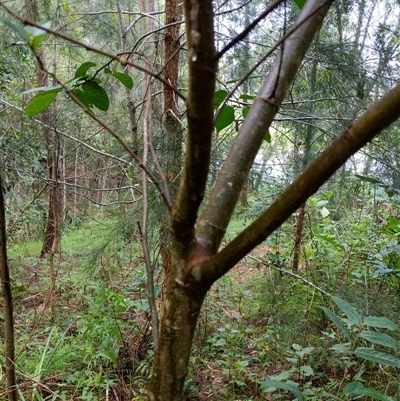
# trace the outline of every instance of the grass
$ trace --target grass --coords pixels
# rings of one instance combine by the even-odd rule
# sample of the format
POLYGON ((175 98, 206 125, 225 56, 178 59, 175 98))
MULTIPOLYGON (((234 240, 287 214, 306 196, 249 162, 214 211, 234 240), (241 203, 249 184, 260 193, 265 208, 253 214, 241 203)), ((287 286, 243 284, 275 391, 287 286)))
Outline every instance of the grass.
MULTIPOLYGON (((78 229, 64 232, 55 295, 55 316, 51 314, 47 304, 49 285, 47 262, 38 258, 41 246, 40 241, 32 240, 12 244, 9 250, 14 287, 19 381, 22 395, 31 400, 104 400, 106 394, 113 394, 114 399, 139 400, 144 394, 153 356, 146 299, 146 276, 139 242, 135 240, 131 225, 110 220, 86 222, 78 229)), ((293 380, 308 394, 307 400, 322 400, 324 391, 337 394, 342 380, 349 381, 358 374, 370 386, 395 397, 399 396, 397 370, 390 368, 381 372, 372 364, 356 364, 346 371, 346 357, 330 349, 337 344, 343 344, 344 340, 337 329, 321 310, 320 305, 333 307, 331 300, 292 275, 284 275, 253 260, 243 262, 216 283, 206 300, 200 318, 195 338, 189 376, 185 388, 185 400, 290 400, 294 397, 282 389, 269 394, 262 384, 266 379, 277 377, 284 381, 293 380)), ((344 284, 335 279, 329 281, 325 273, 326 261, 312 260, 312 270, 299 273, 335 295, 340 295, 365 312, 368 303, 368 313, 387 316, 399 323, 398 309, 400 305, 398 297, 384 282, 370 282, 367 292, 363 281, 349 280, 344 284)), ((270 264, 267 253, 276 248, 281 250, 282 257, 290 258, 287 247, 281 247, 273 236, 258 253, 260 260, 270 264)), ((233 238, 243 227, 243 220, 236 220, 229 225, 228 235, 233 238)), ((330 263, 329 272, 340 274, 339 264, 330 263)), ((325 244, 325 253, 329 255, 329 244, 325 244)), ((283 230, 278 235, 287 241, 283 230)))

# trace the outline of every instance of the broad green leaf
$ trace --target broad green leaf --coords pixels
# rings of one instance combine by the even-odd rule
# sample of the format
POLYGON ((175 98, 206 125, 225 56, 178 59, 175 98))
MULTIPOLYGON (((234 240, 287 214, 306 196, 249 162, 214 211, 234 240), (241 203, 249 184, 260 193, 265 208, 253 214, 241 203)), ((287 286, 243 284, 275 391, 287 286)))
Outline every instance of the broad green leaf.
POLYGON ((39 35, 41 36, 36 36, 30 39, 30 45, 34 52, 35 50, 35 53, 40 43, 44 37, 46 35, 39 35))
POLYGON ((294 385, 287 383, 282 382, 275 380, 273 380, 269 379, 271 380, 266 380, 261 384, 261 388, 274 388, 289 391, 295 395, 300 401, 304 400, 304 398, 302 392, 294 385))
POLYGON ((293 375, 293 372, 289 370, 284 370, 286 371, 283 371, 279 374, 278 375, 270 376, 270 380, 275 380, 280 381, 285 380, 289 378, 293 375))
POLYGON ((329 202, 330 201, 325 199, 321 199, 317 201, 315 205, 315 207, 318 207, 319 208, 324 206, 328 204, 329 202))
POLYGON ((355 381, 352 382, 348 383, 343 390, 343 393, 346 395, 352 394, 354 392, 363 388, 365 387, 362 384, 362 383, 355 381))
POLYGON ((300 8, 298 9, 302 9, 306 2, 306 0, 294 0, 295 4, 300 8))
POLYGON ((336 315, 328 308, 327 308, 323 306, 320 307, 330 319, 340 330, 347 340, 351 342, 352 340, 351 336, 349 332, 340 318, 336 315))
POLYGON ((306 376, 310 376, 314 374, 314 372, 312 368, 313 367, 307 366, 309 365, 305 365, 300 367, 300 371, 306 376))
POLYGON ((268 143, 271 143, 272 138, 270 132, 269 134, 269 130, 265 135, 263 139, 265 141, 268 143))
POLYGON ((240 96, 239 99, 248 100, 254 100, 256 97, 257 96, 244 94, 240 96))
POLYGON ((394 399, 393 398, 375 390, 374 389, 364 388, 365 389, 361 389, 356 392, 355 395, 363 395, 371 397, 378 400, 385 401, 394 401, 394 399))
POLYGON ((234 122, 235 118, 234 108, 231 106, 225 106, 221 111, 215 125, 218 132, 227 127, 234 122))
POLYGON ((226 344, 226 342, 224 338, 221 338, 213 345, 218 346, 225 346, 226 344))
POLYGON ((128 75, 124 73, 118 72, 113 72, 112 75, 122 83, 126 88, 131 89, 132 89, 133 85, 133 79, 128 75))
POLYGON ((80 102, 82 102, 86 107, 90 109, 93 105, 87 98, 85 94, 81 89, 77 88, 75 88, 72 92, 80 102))
MULTIPOLYGON (((38 47, 38 46, 44 37, 47 32, 47 31, 38 27, 32 26, 27 26, 26 25, 25 30, 28 34, 29 38, 29 44, 34 51, 36 51, 38 47)), ((51 24, 51 22, 49 21, 44 24, 43 23, 43 28, 50 28, 51 24)))
POLYGON ((234 365, 236 369, 241 370, 248 366, 249 362, 248 360, 242 360, 244 361, 239 361, 234 363, 234 365))
POLYGON ((93 81, 87 81, 82 85, 82 89, 87 99, 91 103, 99 109, 103 111, 107 111, 109 107, 109 99, 106 91, 97 83, 93 81))
POLYGON ((367 388, 365 388, 363 384, 359 382, 352 382, 347 384, 343 390, 344 395, 363 395, 371 397, 379 400, 386 401, 393 401, 393 398, 385 395, 375 390, 367 388))
POLYGON ((216 110, 219 106, 220 106, 225 99, 228 93, 226 90, 219 90, 215 92, 214 102, 215 102, 214 106, 216 110))
POLYGON ((24 40, 28 43, 29 41, 29 37, 23 26, 14 22, 10 20, 4 16, 0 15, 0 21, 1 21, 7 26, 10 28, 16 33, 24 40))
POLYGON ((304 347, 306 348, 302 348, 301 353, 302 351, 302 355, 306 355, 311 353, 315 348, 316 347, 304 347))
POLYGON ((346 249, 344 245, 340 243, 326 235, 316 234, 314 236, 321 239, 326 242, 334 246, 343 251, 347 250, 346 249))
POLYGON ((242 116, 245 118, 247 115, 250 109, 250 106, 245 106, 244 108, 243 106, 242 112, 242 116))
POLYGON ((362 322, 362 318, 361 317, 354 307, 349 304, 349 303, 338 297, 332 296, 332 298, 335 303, 338 307, 346 316, 352 323, 358 327, 361 326, 362 322))
POLYGON ((80 65, 77 69, 75 73, 74 78, 84 77, 89 69, 90 68, 96 66, 96 63, 90 62, 84 62, 84 63, 80 65))
POLYGON ((388 329, 389 330, 394 331, 398 330, 398 327, 396 323, 395 323, 391 320, 385 317, 381 317, 369 316, 364 319, 364 324, 371 327, 388 329))
POLYGON ((383 352, 378 351, 372 348, 358 347, 354 352, 356 356, 373 362, 382 363, 382 364, 395 367, 400 368, 400 360, 394 356, 383 352))
POLYGON ((362 338, 373 343, 381 345, 395 349, 400 349, 400 342, 398 341, 394 338, 384 333, 376 332, 368 330, 363 330, 360 334, 361 338, 362 338))
POLYGON ((397 219, 391 217, 389 220, 388 227, 391 230, 396 234, 400 232, 400 221, 397 219))
POLYGON ((57 87, 50 90, 46 90, 36 94, 26 108, 25 111, 28 117, 33 117, 48 108, 54 100, 59 92, 64 88, 61 87, 57 87))
POLYGON ((349 341, 348 343, 344 343, 336 344, 333 345, 329 348, 340 354, 348 356, 350 354, 351 344, 349 341))

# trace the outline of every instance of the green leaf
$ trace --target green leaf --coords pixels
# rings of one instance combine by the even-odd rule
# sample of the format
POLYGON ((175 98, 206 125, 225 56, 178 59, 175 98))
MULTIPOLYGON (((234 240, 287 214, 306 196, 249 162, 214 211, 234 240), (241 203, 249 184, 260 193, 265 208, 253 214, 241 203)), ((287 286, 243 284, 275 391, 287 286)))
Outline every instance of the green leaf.
POLYGON ((218 132, 232 124, 235 119, 234 107, 230 106, 225 106, 221 111, 215 125, 218 132))
POLYGON ((78 78, 83 77, 86 75, 89 68, 96 66, 96 63, 90 62, 84 62, 84 63, 80 65, 77 69, 75 73, 74 78, 78 78))
POLYGON ((270 380, 275 380, 280 381, 285 380, 289 378, 293 375, 293 372, 289 370, 284 370, 286 371, 283 371, 279 374, 278 375, 270 376, 270 380))
POLYGON ((352 382, 347 384, 343 390, 344 395, 363 395, 371 397, 379 400, 386 401, 393 401, 393 398, 385 395, 375 390, 371 389, 365 388, 363 384, 359 382, 352 382))
POLYGON ((341 401, 341 398, 338 397, 330 393, 326 392, 322 392, 321 396, 325 398, 328 398, 337 400, 341 401))
POLYGON ((372 348, 358 347, 354 352, 356 356, 360 357, 360 358, 374 362, 381 363, 385 365, 400 368, 400 360, 394 356, 383 352, 378 351, 372 348))
POLYGON ((217 109, 222 103, 225 99, 228 93, 226 90, 219 90, 215 92, 214 102, 215 100, 214 108, 217 109))
POLYGON ((371 177, 361 175, 357 175, 357 173, 355 176, 362 181, 369 182, 375 184, 383 184, 383 182, 378 179, 371 177))
POLYGON ((266 380, 261 384, 261 388, 271 387, 274 388, 289 391, 295 395, 298 399, 300 401, 304 400, 303 394, 299 391, 297 387, 291 384, 282 382, 275 380, 273 380, 269 379, 271 380, 266 380))
POLYGON ((15 32, 23 39, 28 43, 29 43, 29 37, 23 26, 14 22, 10 20, 4 16, 0 15, 0 21, 1 21, 15 32))
POLYGON ((302 9, 306 2, 306 0, 294 0, 295 4, 300 8, 298 9, 302 9))
POLYGON ((396 323, 395 323, 391 320, 385 317, 381 317, 369 316, 364 319, 364 324, 371 327, 388 329, 389 330, 394 331, 398 330, 398 327, 396 323))
POLYGON ((352 323, 358 327, 361 326, 362 322, 362 318, 361 317, 354 307, 349 304, 349 303, 338 297, 332 296, 332 298, 335 303, 338 307, 346 316, 352 323))
POLYGON ((388 347, 395 349, 400 349, 400 342, 398 341, 394 338, 384 333, 376 332, 368 330, 363 330, 360 334, 361 338, 362 338, 373 343, 388 347))
POLYGON ((362 384, 362 383, 355 381, 348 383, 343 390, 343 392, 345 395, 349 395, 358 390, 364 388, 364 387, 362 384))
POLYGON ((28 117, 33 117, 48 108, 54 100, 59 92, 64 88, 60 87, 57 87, 49 90, 45 90, 35 95, 31 101, 26 108, 25 111, 28 117))
POLYGON ((133 79, 128 75, 124 73, 118 72, 113 72, 112 75, 123 84, 126 88, 131 89, 133 88, 133 79))
POLYGON ((109 107, 109 99, 106 91, 97 83, 93 81, 87 81, 82 85, 82 89, 87 99, 91 103, 99 109, 103 111, 107 111, 109 107))
POLYGON ((271 143, 272 138, 269 132, 269 130, 265 135, 263 139, 265 141, 268 143, 271 143))
POLYGON ((90 109, 93 105, 87 98, 85 94, 81 89, 77 88, 75 88, 72 92, 80 102, 82 102, 86 107, 90 109))
POLYGON ((326 235, 319 234, 315 234, 314 236, 321 239, 326 242, 334 246, 343 251, 347 250, 346 249, 345 246, 339 243, 335 240, 326 235))
POLYGON ((307 366, 309 365, 305 365, 300 367, 300 371, 306 376, 310 376, 314 374, 314 372, 312 368, 313 367, 307 366))
POLYGON ((245 119, 250 109, 250 106, 245 106, 246 107, 243 107, 242 111, 242 115, 245 119))
POLYGON ((42 35, 38 36, 32 37, 34 38, 30 40, 30 45, 33 50, 36 51, 40 43, 44 37, 46 35, 42 35))
MULTIPOLYGON (((47 31, 38 27, 32 26, 27 26, 26 25, 25 30, 28 34, 29 38, 29 44, 34 51, 36 51, 38 46, 44 37, 47 32, 47 31)), ((43 28, 50 28, 51 24, 51 22, 49 21, 42 25, 43 28)))
POLYGON ((340 318, 336 315, 328 308, 327 308, 323 306, 320 307, 330 319, 340 330, 346 338, 347 340, 351 342, 352 340, 351 336, 349 332, 340 318))
POLYGON ((240 96, 239 99, 248 100, 254 100, 256 97, 257 96, 244 94, 240 96))

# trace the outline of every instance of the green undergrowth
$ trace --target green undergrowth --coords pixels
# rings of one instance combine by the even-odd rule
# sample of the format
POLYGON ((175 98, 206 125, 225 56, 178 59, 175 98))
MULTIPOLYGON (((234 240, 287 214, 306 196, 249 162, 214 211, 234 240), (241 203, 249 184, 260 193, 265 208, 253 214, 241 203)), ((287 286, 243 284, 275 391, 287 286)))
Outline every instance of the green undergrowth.
MULTIPOLYGON (((291 269, 294 218, 289 221, 213 287, 205 301, 196 332, 189 374, 185 386, 184 400, 322 400, 381 399, 387 401, 400 399, 399 370, 395 362, 400 356, 397 346, 400 336, 397 329, 375 328, 368 329, 362 321, 353 321, 346 315, 352 307, 364 319, 372 316, 383 317, 398 325, 400 304, 397 271, 400 267, 400 250, 397 245, 400 222, 391 216, 385 216, 385 224, 377 228, 369 212, 353 218, 347 215, 345 221, 320 216, 318 207, 311 205, 303 240, 300 270, 294 273, 291 269), (360 348, 363 356, 366 348, 390 354, 394 359, 365 359, 354 352, 360 348), (338 297, 352 306, 341 310, 331 296, 338 297), (370 337, 381 339, 381 343, 369 343, 370 337), (365 333, 366 329, 380 334, 365 333)), ((25 400, 104 400, 108 396, 112 399, 139 401, 144 398, 153 356, 146 289, 146 271, 134 219, 95 219, 63 232, 61 254, 56 260, 56 287, 51 293, 48 260, 39 258, 41 243, 35 240, 11 243, 9 251, 15 304, 17 364, 20 399, 25 400)), ((229 241, 247 224, 245 218, 232 221, 225 239, 229 241)), ((162 280, 160 264, 155 251, 151 256, 155 262, 158 295, 162 280)), ((4 345, 1 341, 0 346, 2 356, 4 345)))

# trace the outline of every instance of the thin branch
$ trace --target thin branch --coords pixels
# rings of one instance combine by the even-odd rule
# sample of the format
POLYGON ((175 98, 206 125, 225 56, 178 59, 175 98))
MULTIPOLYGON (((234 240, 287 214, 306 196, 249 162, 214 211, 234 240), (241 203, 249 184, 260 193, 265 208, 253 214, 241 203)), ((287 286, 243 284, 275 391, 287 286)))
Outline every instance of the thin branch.
POLYGON ((54 78, 54 81, 63 86, 64 89, 70 98, 81 107, 82 110, 102 127, 116 139, 121 145, 131 156, 137 164, 146 174, 149 177, 160 193, 170 211, 172 204, 171 206, 170 200, 167 195, 163 191, 154 176, 143 163, 137 155, 126 142, 117 132, 110 128, 108 124, 94 114, 95 113, 91 110, 77 98, 70 88, 67 87, 59 81, 57 77, 51 72, 47 71, 42 63, 41 59, 34 53, 41 68, 41 69, 54 78))
MULTIPOLYGON (((142 223, 142 227, 138 224, 147 273, 147 288, 151 317, 154 348, 157 351, 159 340, 159 319, 155 300, 154 281, 154 270, 150 256, 148 240, 148 226, 149 204, 148 193, 147 176, 143 170, 142 179, 143 201, 142 223)), ((146 103, 143 124, 143 163, 146 167, 148 158, 150 138, 150 133, 152 129, 152 123, 151 108, 152 104, 150 95, 152 86, 151 78, 148 76, 146 90, 148 99, 146 103)))
MULTIPOLYGON (((119 157, 115 156, 104 151, 98 149, 88 144, 83 140, 76 138, 57 128, 45 123, 40 120, 35 118, 31 118, 30 121, 33 121, 41 125, 46 128, 55 130, 54 131, 58 134, 62 135, 71 140, 78 143, 96 153, 101 155, 118 161, 128 165, 129 166, 133 166, 132 163, 119 157)), ((25 114, 23 109, 1 98, 0 97, 0 102, 8 106, 25 114)), ((91 134, 89 137, 100 133, 103 128, 102 128, 94 134, 91 134)))
MULTIPOLYGON (((76 13, 68 14, 71 16, 87 16, 107 14, 117 14, 120 12, 116 10, 104 10, 102 11, 95 11, 83 13, 76 13)), ((166 12, 164 10, 145 13, 138 11, 138 12, 123 10, 121 10, 121 14, 130 15, 140 15, 145 17, 149 16, 158 15, 164 14, 166 12)))
POLYGON ((295 273, 291 270, 287 269, 283 269, 273 265, 269 264, 264 261, 254 257, 250 255, 247 255, 246 258, 250 259, 258 263, 271 269, 273 269, 282 273, 290 275, 298 279, 299 279, 311 287, 315 288, 317 290, 323 294, 328 296, 332 296, 330 294, 310 281, 295 273))
POLYGON ((285 36, 285 51, 278 54, 265 80, 261 89, 239 131, 213 187, 197 227, 196 235, 204 241, 210 249, 211 254, 216 252, 222 239, 243 186, 257 153, 263 142, 265 134, 273 122, 281 103, 284 99, 291 83, 294 78, 303 59, 333 0, 308 0, 299 15, 294 26, 285 36), (280 74, 281 69, 286 73, 280 74))
MULTIPOLYGON (((170 87, 170 84, 162 77, 155 73, 145 68, 139 64, 130 61, 118 54, 111 53, 101 49, 96 48, 85 43, 75 39, 67 35, 61 33, 56 30, 49 28, 44 27, 28 19, 20 17, 10 9, 4 5, 4 1, 0 4, 7 12, 24 25, 28 25, 36 27, 41 29, 57 37, 59 37, 67 41, 75 44, 87 50, 87 51, 91 51, 116 61, 120 63, 123 66, 129 65, 147 74, 152 76, 164 84, 170 87)), ((171 87, 171 88, 181 99, 185 101, 184 95, 179 92, 176 88, 171 87)))
MULTIPOLYGON (((273 47, 272 46, 255 65, 246 73, 234 87, 227 95, 216 112, 214 116, 214 124, 218 119, 219 115, 224 107, 236 91, 250 76, 272 53, 276 50, 292 35, 300 28, 301 28, 301 24, 295 24, 292 28, 283 35, 280 40, 275 43, 273 47)), ((313 12, 308 15, 302 22, 303 23, 307 21, 310 18, 323 7, 327 3, 325 3, 320 7, 319 7, 313 12)), ((278 80, 275 81, 277 84, 278 80)))
POLYGON ((276 0, 271 4, 270 4, 268 8, 258 17, 247 27, 228 44, 220 51, 215 56, 216 60, 219 60, 225 53, 242 40, 265 18, 277 7, 286 0, 276 0))
POLYGON ((223 275, 257 245, 263 241, 275 230, 312 195, 353 155, 383 130, 400 117, 400 110, 397 106, 400 102, 400 83, 393 89, 373 105, 325 149, 283 193, 274 201, 272 205, 216 255, 203 265, 201 275, 206 282, 210 284, 223 275))

